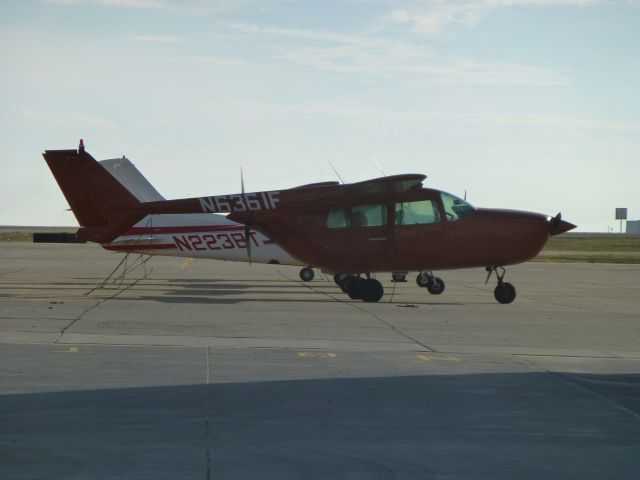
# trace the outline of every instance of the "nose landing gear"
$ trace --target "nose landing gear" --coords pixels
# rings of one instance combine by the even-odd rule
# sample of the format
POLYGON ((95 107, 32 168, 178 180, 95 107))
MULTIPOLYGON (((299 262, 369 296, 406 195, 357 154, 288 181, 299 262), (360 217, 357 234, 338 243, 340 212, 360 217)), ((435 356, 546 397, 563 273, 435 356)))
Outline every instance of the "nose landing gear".
POLYGON ((494 271, 495 271, 498 282, 498 284, 494 290, 494 296, 499 303, 504 304, 510 304, 516 299, 516 288, 510 283, 504 281, 504 277, 507 271, 502 267, 490 266, 486 268, 488 274, 485 283, 486 284, 494 271))

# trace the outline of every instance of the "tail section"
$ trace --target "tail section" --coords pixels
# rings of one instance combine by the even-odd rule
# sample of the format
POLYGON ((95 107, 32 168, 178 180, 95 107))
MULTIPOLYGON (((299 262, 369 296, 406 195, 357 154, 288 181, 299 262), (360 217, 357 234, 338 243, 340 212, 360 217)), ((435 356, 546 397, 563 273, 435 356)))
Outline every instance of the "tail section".
POLYGON ((104 244, 114 239, 126 229, 145 216, 140 203, 128 190, 90 155, 85 150, 81 139, 79 150, 46 150, 43 156, 68 202, 81 227, 77 233, 78 238, 104 244))

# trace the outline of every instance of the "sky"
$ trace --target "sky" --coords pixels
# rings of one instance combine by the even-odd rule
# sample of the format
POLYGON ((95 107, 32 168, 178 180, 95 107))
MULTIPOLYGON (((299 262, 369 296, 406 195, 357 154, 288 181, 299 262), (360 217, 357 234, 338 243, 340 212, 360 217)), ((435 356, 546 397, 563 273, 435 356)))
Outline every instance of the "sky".
POLYGON ((628 207, 630 219, 640 219, 640 0, 183 0, 18 0, 0 2, 0 225, 77 225, 41 154, 46 149, 76 148, 80 137, 96 160, 127 155, 165 197, 175 198, 240 192, 240 168, 248 191, 282 189, 308 183, 337 179, 332 166, 347 183, 397 173, 425 173, 427 186, 466 196, 474 206, 527 210, 553 215, 559 212, 582 231, 619 231, 614 215, 615 207, 628 207))

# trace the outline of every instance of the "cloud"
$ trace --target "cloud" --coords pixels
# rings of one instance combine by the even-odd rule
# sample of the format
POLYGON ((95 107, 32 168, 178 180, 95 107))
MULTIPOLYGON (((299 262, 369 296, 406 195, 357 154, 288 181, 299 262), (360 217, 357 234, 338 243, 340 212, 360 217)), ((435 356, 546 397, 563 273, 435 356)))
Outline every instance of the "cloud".
POLYGON ((176 36, 164 36, 142 35, 136 35, 131 37, 134 40, 143 42, 154 43, 183 43, 192 41, 188 38, 176 36))
POLYGON ((524 113, 502 114, 479 112, 464 112, 430 111, 410 109, 392 109, 359 104, 354 102, 326 103, 310 102, 298 104, 277 104, 236 99, 204 105, 198 104, 191 107, 207 112, 217 112, 224 111, 230 115, 241 113, 254 115, 295 115, 332 117, 364 122, 397 123, 405 127, 410 126, 425 128, 432 126, 442 126, 443 122, 469 123, 485 126, 489 124, 533 126, 538 127, 553 127, 562 129, 600 132, 604 131, 619 132, 640 132, 640 122, 629 122, 581 118, 566 116, 531 114, 524 113))
POLYGON ((413 32, 433 36, 437 36, 443 33, 445 28, 456 25, 465 26, 474 26, 493 9, 511 7, 537 7, 570 6, 582 7, 606 3, 606 0, 460 0, 458 1, 439 1, 417 4, 412 8, 404 8, 391 11, 388 15, 388 22, 394 24, 408 24, 413 32))
POLYGON ((116 124, 110 119, 80 112, 56 111, 35 108, 25 105, 12 107, 5 111, 2 116, 4 121, 8 122, 21 121, 29 124, 54 125, 65 128, 81 129, 90 128, 106 132, 113 132, 117 130, 116 124))
POLYGON ((106 7, 127 8, 150 9, 170 9, 170 4, 162 0, 44 0, 43 3, 48 4, 53 4, 71 6, 97 6, 106 7))
POLYGON ((227 28, 240 32, 249 34, 305 40, 308 42, 282 42, 273 47, 277 58, 299 65, 344 75, 355 75, 367 78, 396 78, 404 76, 408 80, 418 80, 436 83, 450 83, 472 85, 508 85, 563 86, 570 85, 571 81, 566 75, 556 72, 531 66, 508 63, 482 63, 467 59, 436 61, 430 48, 423 46, 379 37, 348 35, 324 31, 292 29, 242 24, 228 24, 227 28))

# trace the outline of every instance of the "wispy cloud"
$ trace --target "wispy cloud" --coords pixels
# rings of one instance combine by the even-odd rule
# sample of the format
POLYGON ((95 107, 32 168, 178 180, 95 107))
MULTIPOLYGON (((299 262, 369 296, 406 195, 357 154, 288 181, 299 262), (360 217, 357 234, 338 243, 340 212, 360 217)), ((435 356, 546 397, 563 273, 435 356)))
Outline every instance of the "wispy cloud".
POLYGON ((544 126, 569 129, 628 132, 640 132, 640 122, 606 121, 566 116, 531 114, 524 113, 502 114, 479 112, 461 112, 431 111, 408 109, 393 109, 363 105, 351 102, 333 103, 320 103, 312 102, 300 104, 287 105, 241 100, 232 100, 205 107, 214 111, 224 110, 230 112, 245 112, 249 111, 253 114, 280 115, 293 115, 339 117, 354 120, 371 121, 427 127, 431 125, 440 125, 445 121, 452 121, 457 123, 468 122, 480 125, 491 123, 509 125, 544 126))
POLYGON ((183 43, 192 41, 188 38, 176 36, 166 36, 144 35, 136 35, 131 37, 134 40, 143 42, 154 43, 183 43))
POLYGON ((55 125, 65 127, 72 127, 79 130, 85 128, 91 128, 107 132, 114 132, 117 128, 116 123, 107 118, 88 114, 82 112, 60 111, 54 111, 23 105, 11 107, 3 113, 2 117, 6 122, 23 121, 30 125, 40 124, 41 125, 55 125))
POLYGON ((533 6, 538 7, 565 6, 574 6, 581 7, 605 3, 606 0, 461 0, 457 1, 440 1, 421 3, 416 4, 410 7, 396 9, 390 12, 387 19, 391 23, 409 25, 413 32, 434 36, 442 34, 447 27, 458 25, 463 26, 474 26, 493 9, 511 7, 533 6))
POLYGON ((192 56, 190 57, 183 57, 179 60, 187 60, 196 63, 215 65, 228 66, 250 66, 247 62, 243 60, 235 58, 229 58, 210 56, 192 56))
POLYGON ((54 4, 72 6, 96 6, 107 7, 126 8, 149 9, 168 9, 172 6, 165 1, 161 0, 43 0, 43 3, 48 4, 54 4))
POLYGON ((249 34, 305 40, 308 42, 281 42, 275 46, 275 57, 300 65, 335 73, 382 78, 403 75, 409 78, 438 83, 452 83, 474 85, 512 85, 563 86, 571 84, 571 80, 564 74, 531 66, 497 62, 491 63, 482 63, 467 59, 462 59, 446 61, 436 60, 430 48, 424 46, 378 37, 347 35, 324 31, 292 29, 242 24, 228 24, 227 27, 235 31, 249 34))

